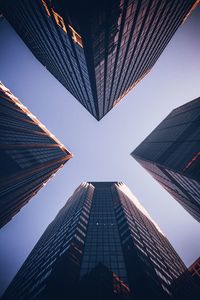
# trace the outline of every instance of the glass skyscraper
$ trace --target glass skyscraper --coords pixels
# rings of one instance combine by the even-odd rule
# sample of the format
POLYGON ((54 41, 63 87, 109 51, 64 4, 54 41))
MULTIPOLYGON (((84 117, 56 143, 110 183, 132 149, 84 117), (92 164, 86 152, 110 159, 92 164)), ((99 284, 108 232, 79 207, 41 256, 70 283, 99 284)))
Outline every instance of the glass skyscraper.
POLYGON ((157 181, 183 206, 196 220, 200 222, 200 97, 173 110, 138 147, 133 151, 132 155, 157 181))
POLYGON ((89 0, 76 0, 72 1, 58 0, 7 0, 1 2, 0 10, 35 56, 66 88, 98 121, 109 111, 149 72, 176 31, 200 0, 148 0, 103 0, 99 1, 89 0))
POLYGON ((0 227, 6 224, 46 183, 65 163, 72 155, 47 129, 0 81, 0 227))
POLYGON ((188 269, 197 284, 200 286, 200 256, 188 269))
POLYGON ((91 182, 81 184, 75 191, 46 230, 24 263, 5 293, 2 299, 45 299, 92 300, 96 299, 103 300, 121 300, 125 299, 140 300, 154 299, 155 300, 174 299, 172 284, 187 269, 167 239, 156 224, 126 186, 120 182, 91 182))

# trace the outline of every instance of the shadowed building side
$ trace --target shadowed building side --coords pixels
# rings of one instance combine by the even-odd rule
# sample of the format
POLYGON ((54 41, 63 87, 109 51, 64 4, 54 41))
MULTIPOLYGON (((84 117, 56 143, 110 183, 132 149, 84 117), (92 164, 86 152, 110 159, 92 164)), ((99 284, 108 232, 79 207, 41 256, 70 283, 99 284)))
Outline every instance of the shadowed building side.
POLYGON ((35 56, 98 121, 102 118, 139 82, 147 75, 156 62, 178 28, 187 18, 191 12, 199 2, 194 0, 162 0, 138 0, 134 1, 128 0, 106 0, 98 1, 88 0, 84 1, 78 0, 73 1, 57 0, 15 0, 1 1, 0 10, 35 56))
POLYGON ((131 154, 171 195, 198 221, 200 221, 200 97, 173 110, 152 132, 131 154))
POLYGON ((46 185, 47 181, 72 157, 71 153, 66 149, 26 107, 0 82, 0 170, 0 227, 6 224, 32 197, 37 193, 39 189, 46 185))

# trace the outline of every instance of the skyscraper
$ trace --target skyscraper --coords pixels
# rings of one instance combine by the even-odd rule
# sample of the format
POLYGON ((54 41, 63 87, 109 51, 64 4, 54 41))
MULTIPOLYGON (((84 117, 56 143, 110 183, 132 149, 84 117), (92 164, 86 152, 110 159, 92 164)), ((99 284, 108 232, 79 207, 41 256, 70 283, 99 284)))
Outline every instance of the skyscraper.
POLYGON ((85 299, 89 300, 122 299, 142 300, 150 299, 159 300, 174 299, 171 285, 186 269, 183 263, 167 239, 146 211, 123 183, 117 182, 92 182, 81 184, 72 195, 53 221, 48 227, 30 254, 5 293, 2 299, 59 299, 78 300, 85 299))
POLYGON ((149 72, 176 31, 199 2, 195 0, 149 0, 103 0, 99 1, 89 0, 84 1, 78 0, 73 1, 57 0, 9 0, 2 1, 0 10, 35 56, 66 88, 98 121, 110 110, 149 72))
POLYGON ((188 269, 197 284, 200 286, 200 256, 188 269))
POLYGON ((199 222, 200 220, 200 97, 192 101, 173 110, 138 147, 133 151, 132 155, 158 182, 199 222))
POLYGON ((38 191, 65 163, 72 155, 46 128, 1 82, 0 84, 0 227, 6 224, 38 191))

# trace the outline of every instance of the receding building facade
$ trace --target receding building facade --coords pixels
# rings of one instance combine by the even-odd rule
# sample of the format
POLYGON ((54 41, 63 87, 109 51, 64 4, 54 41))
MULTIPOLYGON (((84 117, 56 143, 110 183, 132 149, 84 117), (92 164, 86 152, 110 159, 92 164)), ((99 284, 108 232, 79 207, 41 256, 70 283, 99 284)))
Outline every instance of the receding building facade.
POLYGON ((72 195, 53 221, 48 227, 30 254, 5 293, 2 299, 45 299, 92 300, 96 299, 103 300, 107 299, 120 300, 142 300, 152 299, 157 300, 174 299, 172 285, 186 269, 183 263, 167 239, 146 211, 123 183, 117 182, 92 182, 81 184, 72 195))
POLYGON ((188 269, 196 283, 200 286, 200 256, 188 269))
POLYGON ((38 191, 65 163, 72 155, 20 101, 0 82, 0 227, 6 224, 38 191))
POLYGON ((0 8, 3 14, 35 56, 66 88, 98 121, 110 110, 149 72, 176 31, 199 2, 194 0, 149 0, 104 0, 100 1, 88 0, 84 1, 78 0, 73 1, 57 0, 9 0, 3 1, 0 8))
POLYGON ((200 97, 190 102, 173 110, 138 147, 133 151, 132 155, 158 182, 199 222, 200 220, 200 97))

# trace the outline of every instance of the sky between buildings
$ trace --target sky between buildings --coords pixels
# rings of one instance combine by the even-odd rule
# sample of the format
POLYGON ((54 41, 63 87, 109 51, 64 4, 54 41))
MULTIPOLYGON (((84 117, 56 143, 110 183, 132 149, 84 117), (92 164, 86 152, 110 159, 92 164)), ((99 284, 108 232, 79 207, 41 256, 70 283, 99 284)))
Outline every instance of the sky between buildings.
POLYGON ((0 23, 0 79, 11 91, 75 156, 56 175, 9 223, 0 230, 0 295, 2 294, 48 225, 54 218, 78 185, 84 181, 122 181, 127 185, 157 223, 188 267, 200 254, 200 225, 129 155, 143 140, 167 115, 174 108, 200 96, 200 7, 198 7, 184 24, 178 30, 150 73, 111 111, 98 123, 81 105, 36 59, 5 20, 0 23))

